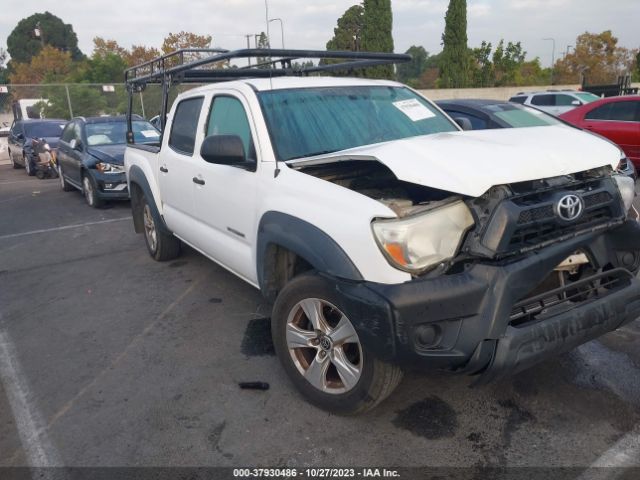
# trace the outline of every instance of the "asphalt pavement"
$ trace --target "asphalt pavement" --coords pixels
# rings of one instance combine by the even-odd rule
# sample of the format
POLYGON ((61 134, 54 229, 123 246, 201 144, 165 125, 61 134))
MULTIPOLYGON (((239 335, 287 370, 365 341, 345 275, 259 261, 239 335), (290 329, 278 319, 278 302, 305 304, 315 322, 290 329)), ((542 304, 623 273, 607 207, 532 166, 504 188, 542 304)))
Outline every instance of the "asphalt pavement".
POLYGON ((51 465, 84 466, 410 466, 585 467, 596 464, 640 465, 640 321, 497 384, 471 388, 471 378, 442 374, 406 375, 396 392, 372 412, 356 417, 332 416, 309 405, 295 392, 274 355, 269 332, 269 310, 258 291, 189 248, 177 260, 158 264, 148 256, 142 237, 134 234, 128 203, 113 204, 103 209, 88 208, 80 192, 63 192, 56 179, 40 180, 2 164, 0 180, 0 466, 51 465), (239 390, 240 381, 262 381, 271 384, 267 391, 239 390))

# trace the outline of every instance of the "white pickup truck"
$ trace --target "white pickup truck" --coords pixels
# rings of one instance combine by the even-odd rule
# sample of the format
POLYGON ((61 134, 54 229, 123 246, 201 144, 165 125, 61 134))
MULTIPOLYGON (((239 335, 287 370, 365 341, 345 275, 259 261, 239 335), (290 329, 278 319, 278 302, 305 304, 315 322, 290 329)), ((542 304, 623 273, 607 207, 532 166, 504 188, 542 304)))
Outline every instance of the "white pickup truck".
MULTIPOLYGON (((280 76, 245 78, 195 88, 179 95, 168 113, 160 145, 129 145, 124 156, 136 232, 143 233, 150 256, 162 262, 177 257, 183 242, 259 289, 273 303, 272 334, 277 354, 295 386, 310 402, 332 412, 350 414, 374 407, 400 383, 402 369, 442 369, 476 375, 482 383, 513 373, 617 328, 640 317, 640 228, 633 208, 634 181, 616 172, 622 154, 614 145, 569 126, 554 126, 465 132, 430 101, 401 83, 353 78, 280 76)), ((128 77, 132 93, 148 78, 128 77)))

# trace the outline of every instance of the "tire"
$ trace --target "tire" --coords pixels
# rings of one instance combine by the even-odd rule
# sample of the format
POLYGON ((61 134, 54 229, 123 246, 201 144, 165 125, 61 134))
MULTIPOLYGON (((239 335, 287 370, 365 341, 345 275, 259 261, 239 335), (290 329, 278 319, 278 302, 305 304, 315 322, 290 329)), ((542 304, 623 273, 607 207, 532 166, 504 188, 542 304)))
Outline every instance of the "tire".
POLYGON ((25 171, 28 176, 33 176, 35 173, 34 168, 32 168, 31 161, 28 157, 23 154, 23 158, 25 171))
POLYGON ((142 206, 139 213, 142 217, 142 222, 144 230, 144 237, 148 252, 153 259, 157 261, 167 261, 172 260, 179 256, 181 247, 180 240, 160 227, 160 220, 154 212, 153 208, 149 204, 147 199, 144 195, 141 202, 142 206))
POLYGON ((62 167, 61 165, 58 165, 58 174, 60 181, 61 189, 66 192, 72 191, 75 188, 70 184, 68 183, 64 177, 62 167))
POLYGON ((18 164, 16 163, 14 158, 10 150, 8 150, 8 154, 12 164, 13 168, 14 169, 18 169, 23 168, 18 164))
POLYGON ((98 208, 102 206, 104 202, 98 197, 97 186, 94 181, 90 174, 85 173, 82 178, 83 193, 86 201, 89 206, 93 208, 98 208))
POLYGON ((354 415, 372 409, 385 399, 398 386, 403 374, 399 367, 378 360, 362 346, 350 321, 342 312, 341 301, 333 284, 327 279, 316 274, 306 273, 295 278, 286 285, 277 297, 273 308, 271 324, 273 341, 276 352, 286 372, 295 386, 309 402, 322 409, 335 414, 354 415))

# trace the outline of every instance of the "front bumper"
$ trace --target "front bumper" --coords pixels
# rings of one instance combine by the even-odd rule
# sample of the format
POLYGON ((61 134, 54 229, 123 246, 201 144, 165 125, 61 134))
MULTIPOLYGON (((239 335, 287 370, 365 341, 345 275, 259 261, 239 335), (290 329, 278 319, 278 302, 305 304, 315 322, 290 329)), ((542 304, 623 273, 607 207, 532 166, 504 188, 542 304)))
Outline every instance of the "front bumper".
POLYGON ((387 285, 364 282, 337 282, 337 289, 341 293, 343 308, 352 321, 365 348, 381 359, 416 369, 445 369, 473 374, 482 373, 481 381, 493 380, 524 369, 555 354, 564 352, 640 317, 640 280, 635 277, 640 261, 640 223, 627 222, 620 227, 601 233, 591 233, 552 245, 514 261, 477 263, 462 273, 419 279, 397 285, 387 285), (558 264, 577 250, 585 251, 594 267, 617 272, 620 280, 603 295, 550 308, 528 323, 513 322, 513 308, 548 276, 558 264))
POLYGON ((129 199, 129 194, 126 176, 126 172, 110 173, 102 173, 92 168, 91 172, 98 187, 98 198, 106 200, 125 200, 129 199))

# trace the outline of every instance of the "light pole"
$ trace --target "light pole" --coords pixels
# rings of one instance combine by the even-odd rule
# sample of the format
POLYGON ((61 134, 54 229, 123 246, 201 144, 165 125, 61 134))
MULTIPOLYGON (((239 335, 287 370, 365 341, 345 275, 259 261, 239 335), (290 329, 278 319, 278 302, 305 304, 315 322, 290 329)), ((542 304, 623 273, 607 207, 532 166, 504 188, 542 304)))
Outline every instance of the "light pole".
POLYGON ((543 40, 548 41, 552 41, 552 51, 551 72, 551 83, 553 86, 553 77, 555 62, 555 39, 553 38, 543 38, 543 40))
POLYGON ((565 54, 565 58, 569 53, 569 49, 574 46, 570 45, 567 45, 566 51, 565 54))
POLYGON ((269 22, 279 21, 280 22, 281 30, 282 48, 283 49, 285 49, 284 33, 283 26, 283 22, 281 18, 272 18, 274 19, 270 19, 269 22))
POLYGON ((267 47, 270 48, 270 41, 269 22, 269 17, 268 0, 265 0, 265 14, 266 26, 267 32, 266 30, 267 38, 267 47))

